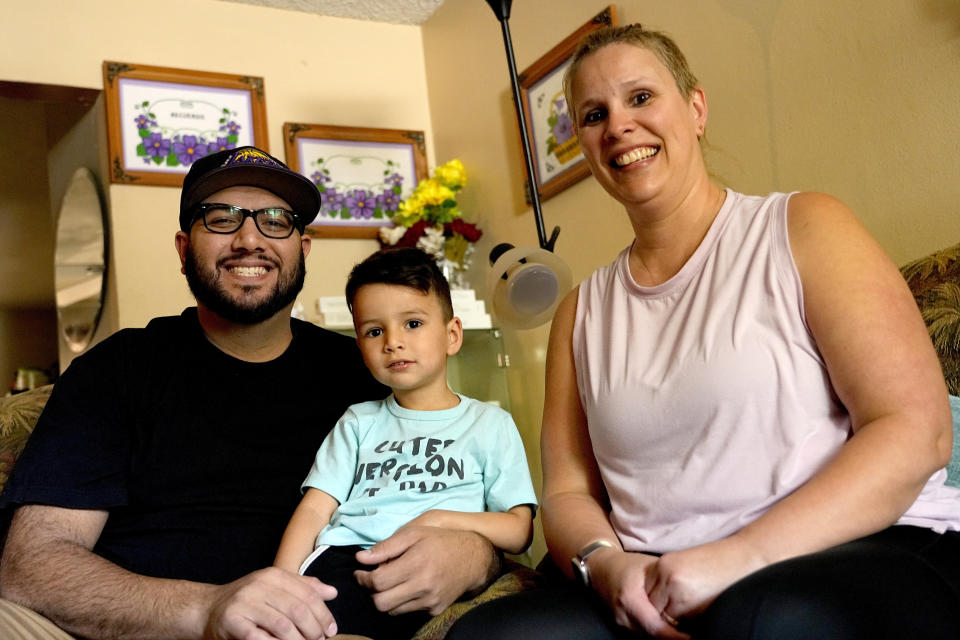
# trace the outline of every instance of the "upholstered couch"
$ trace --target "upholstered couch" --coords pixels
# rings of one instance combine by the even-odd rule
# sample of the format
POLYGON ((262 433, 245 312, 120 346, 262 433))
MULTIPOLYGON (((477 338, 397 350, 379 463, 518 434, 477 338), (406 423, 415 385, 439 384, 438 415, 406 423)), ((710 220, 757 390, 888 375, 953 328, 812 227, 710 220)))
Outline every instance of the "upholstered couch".
POLYGON ((960 243, 904 265, 901 270, 915 298, 939 356, 949 392, 952 396, 960 396, 960 243))
MULTIPOLYGON (((954 447, 952 459, 948 467, 948 484, 960 487, 960 383, 960 243, 904 265, 901 270, 921 311, 938 354, 951 397, 954 420, 954 447)), ((52 384, 40 388, 0 399, 0 491, 5 483, 52 389, 52 384)), ((436 618, 419 632, 415 640, 442 638, 451 624, 464 612, 480 602, 529 587, 539 579, 535 573, 519 565, 512 564, 511 569, 486 591, 475 599, 455 604, 444 614, 436 618)))
POLYGON ((960 242, 902 266, 901 271, 916 300, 938 354, 949 392, 954 421, 953 454, 948 468, 948 484, 960 486, 960 326, 960 242))
POLYGON ((53 385, 47 385, 32 390, 5 397, 0 399, 0 490, 5 486, 13 467, 25 444, 52 390, 53 385))

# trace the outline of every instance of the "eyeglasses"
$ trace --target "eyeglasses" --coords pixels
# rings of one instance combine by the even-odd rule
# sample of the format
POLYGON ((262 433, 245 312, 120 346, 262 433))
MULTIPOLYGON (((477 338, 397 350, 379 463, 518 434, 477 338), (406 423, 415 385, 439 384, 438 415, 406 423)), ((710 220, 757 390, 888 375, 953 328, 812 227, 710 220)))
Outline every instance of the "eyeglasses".
POLYGON ((278 207, 269 207, 256 210, 252 210, 232 205, 219 203, 200 203, 194 207, 193 222, 201 218, 206 229, 211 232, 221 234, 231 234, 240 229, 247 217, 252 217, 259 232, 266 237, 276 239, 285 239, 292 235, 294 229, 300 229, 296 214, 286 209, 278 207))

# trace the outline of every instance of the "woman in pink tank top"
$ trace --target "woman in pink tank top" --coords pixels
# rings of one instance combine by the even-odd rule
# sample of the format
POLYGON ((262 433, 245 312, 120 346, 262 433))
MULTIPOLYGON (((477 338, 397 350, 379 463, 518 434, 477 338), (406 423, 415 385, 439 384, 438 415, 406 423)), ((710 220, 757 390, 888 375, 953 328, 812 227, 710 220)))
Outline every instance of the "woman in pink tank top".
POLYGON ((951 453, 951 417, 943 376, 917 308, 897 269, 843 202, 815 192, 754 198, 726 191, 709 178, 699 146, 707 128, 708 100, 675 43, 663 34, 630 25, 602 29, 587 36, 574 55, 564 86, 584 154, 595 179, 624 207, 636 236, 625 253, 568 295, 554 317, 548 352, 542 437, 544 530, 553 564, 566 574, 550 591, 499 604, 505 628, 488 615, 487 637, 612 638, 636 634, 664 638, 935 638, 960 638, 960 492, 944 486, 942 470, 951 453), (734 479, 727 485, 710 484, 715 465, 726 465, 734 479), (751 340, 770 347, 751 354, 749 363, 737 360, 751 340), (752 458, 739 459, 729 452, 750 446, 752 458), (680 398, 669 394, 677 387, 689 392, 680 398))

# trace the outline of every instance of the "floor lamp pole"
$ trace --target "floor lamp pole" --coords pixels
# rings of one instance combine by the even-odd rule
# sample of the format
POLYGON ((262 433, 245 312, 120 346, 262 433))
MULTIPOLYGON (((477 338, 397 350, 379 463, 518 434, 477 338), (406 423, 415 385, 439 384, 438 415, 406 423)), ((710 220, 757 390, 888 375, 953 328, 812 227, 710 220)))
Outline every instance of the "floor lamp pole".
POLYGON ((501 24, 504 43, 513 93, 513 98, 518 120, 528 179, 530 200, 533 208, 539 243, 540 247, 552 252, 560 231, 560 227, 555 227, 549 240, 546 237, 545 229, 537 184, 532 151, 523 107, 508 21, 512 0, 486 0, 501 24))

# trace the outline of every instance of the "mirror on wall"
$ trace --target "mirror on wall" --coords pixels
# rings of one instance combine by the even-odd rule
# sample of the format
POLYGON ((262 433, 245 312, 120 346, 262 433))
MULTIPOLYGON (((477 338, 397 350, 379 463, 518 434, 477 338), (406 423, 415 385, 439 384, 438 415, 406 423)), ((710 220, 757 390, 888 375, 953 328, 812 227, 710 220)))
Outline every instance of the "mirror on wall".
POLYGON ((69 349, 76 354, 82 352, 90 343, 101 315, 105 290, 106 256, 106 237, 105 218, 96 177, 89 169, 79 168, 74 172, 63 199, 58 218, 55 249, 55 288, 59 331, 69 349))

